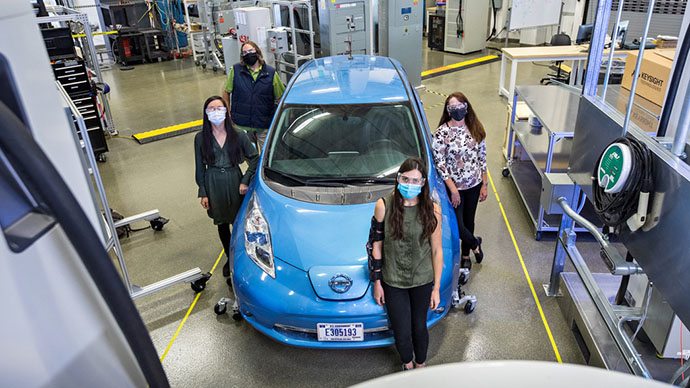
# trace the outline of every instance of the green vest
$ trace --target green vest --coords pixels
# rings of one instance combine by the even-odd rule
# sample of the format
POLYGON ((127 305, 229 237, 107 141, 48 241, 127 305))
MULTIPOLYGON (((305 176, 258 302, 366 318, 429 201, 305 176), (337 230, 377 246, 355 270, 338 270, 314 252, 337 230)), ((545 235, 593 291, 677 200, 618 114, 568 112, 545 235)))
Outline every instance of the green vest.
POLYGON ((398 288, 411 288, 431 283, 434 279, 430 238, 420 242, 420 236, 423 230, 422 225, 418 218, 418 211, 419 205, 404 208, 403 236, 402 240, 394 240, 390 220, 390 209, 393 203, 393 196, 391 195, 384 199, 386 206, 383 251, 384 263, 382 271, 383 280, 386 284, 398 288))

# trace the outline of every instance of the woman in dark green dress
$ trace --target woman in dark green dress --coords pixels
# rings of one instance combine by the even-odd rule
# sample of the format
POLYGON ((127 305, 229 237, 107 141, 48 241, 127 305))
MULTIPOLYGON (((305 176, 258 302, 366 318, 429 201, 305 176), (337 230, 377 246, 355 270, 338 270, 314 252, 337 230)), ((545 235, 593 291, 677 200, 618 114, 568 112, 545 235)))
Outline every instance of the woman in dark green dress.
MULTIPOLYGON (((198 195, 201 200, 201 205, 207 212, 217 226, 219 235, 226 255, 228 255, 229 243, 231 235, 230 226, 234 221, 250 182, 256 171, 259 159, 258 153, 245 134, 240 131, 235 131, 226 106, 222 98, 218 96, 212 96, 204 104, 203 128, 195 137, 194 142, 196 170, 195 174, 196 182, 199 188, 198 195), (246 160, 249 166, 244 176, 238 165, 246 160)), ((229 277, 229 258, 223 268, 224 277, 229 277)))

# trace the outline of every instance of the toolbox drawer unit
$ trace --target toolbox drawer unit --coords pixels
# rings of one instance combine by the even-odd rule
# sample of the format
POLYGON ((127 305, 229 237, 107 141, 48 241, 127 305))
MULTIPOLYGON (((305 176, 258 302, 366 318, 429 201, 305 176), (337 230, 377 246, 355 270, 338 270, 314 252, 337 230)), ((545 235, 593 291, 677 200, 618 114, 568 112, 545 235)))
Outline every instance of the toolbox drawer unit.
MULTIPOLYGON (((90 141, 95 155, 99 160, 103 160, 102 154, 108 151, 95 90, 91 85, 84 62, 80 59, 54 61, 52 65, 56 80, 62 85, 70 97, 72 101, 84 118, 90 141)), ((82 136, 75 120, 75 127, 81 140, 82 136)))

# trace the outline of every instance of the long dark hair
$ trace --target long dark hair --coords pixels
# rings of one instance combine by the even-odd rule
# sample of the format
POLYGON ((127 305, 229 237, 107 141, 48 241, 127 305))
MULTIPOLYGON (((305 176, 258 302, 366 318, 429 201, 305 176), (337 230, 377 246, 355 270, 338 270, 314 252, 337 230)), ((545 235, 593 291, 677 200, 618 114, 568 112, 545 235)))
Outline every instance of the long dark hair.
POLYGON ((441 118, 438 125, 439 127, 452 119, 447 109, 447 107, 451 98, 456 98, 459 102, 463 102, 467 104, 467 112, 465 118, 465 122, 470 133, 474 140, 479 143, 486 138, 486 133, 484 127, 477 117, 467 97, 462 92, 454 92, 446 98, 441 118))
POLYGON ((212 132, 212 126, 206 113, 206 109, 210 103, 216 100, 220 100, 226 109, 226 118, 224 122, 226 133, 226 143, 225 148, 231 163, 238 166, 243 160, 239 135, 234 129, 234 125, 229 115, 229 110, 223 99, 219 96, 212 96, 207 99, 204 104, 203 109, 202 140, 202 154, 205 165, 213 165, 215 161, 215 155, 213 149, 214 136, 212 132))
MULTIPOLYGON (((430 237, 438 225, 434 210, 434 204, 430 195, 430 186, 427 177, 427 167, 425 162, 419 158, 408 158, 400 166, 398 173, 403 173, 414 170, 420 171, 425 182, 419 195, 418 212, 418 218, 423 227, 420 237, 420 242, 422 242, 430 237)), ((399 190, 395 189, 390 210, 390 223, 393 239, 400 240, 403 238, 404 200, 399 190)))

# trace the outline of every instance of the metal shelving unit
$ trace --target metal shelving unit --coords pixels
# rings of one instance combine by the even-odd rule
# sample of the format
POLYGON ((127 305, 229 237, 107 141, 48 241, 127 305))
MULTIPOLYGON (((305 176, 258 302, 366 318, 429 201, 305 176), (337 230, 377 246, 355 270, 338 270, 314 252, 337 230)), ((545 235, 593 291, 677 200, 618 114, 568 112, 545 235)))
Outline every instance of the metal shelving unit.
MULTIPOLYGON (((98 61, 97 52, 94 44, 93 37, 87 14, 79 12, 69 8, 60 6, 51 6, 46 8, 49 13, 53 13, 57 16, 41 17, 37 17, 35 21, 39 24, 44 23, 52 23, 56 22, 63 23, 73 22, 80 23, 84 29, 84 36, 76 39, 81 39, 81 46, 84 51, 82 55, 88 69, 92 71, 96 77, 97 83, 103 86, 104 82, 98 61)), ((110 108, 109 103, 101 89, 97 88, 97 93, 98 99, 103 107, 104 114, 101 118, 103 126, 108 134, 116 135, 117 131, 112 120, 112 114, 110 108)))
MULTIPOLYGON (((579 105, 579 94, 561 86, 516 86, 513 98, 513 110, 510 127, 507 166, 503 171, 503 176, 511 176, 534 226, 535 238, 539 241, 542 232, 558 232, 561 215, 547 215, 540 203, 542 179, 546 173, 567 172, 576 117, 579 105), (541 123, 542 127, 535 127, 526 122, 515 121, 515 113, 518 100, 523 100, 541 123)), ((586 218, 598 225, 599 221, 590 204, 581 198, 582 205, 580 209, 586 218)))
POLYGON ((287 6, 289 11, 290 49, 288 52, 280 53, 275 53, 277 71, 284 73, 287 81, 295 73, 302 63, 315 58, 314 39, 314 32, 312 16, 313 7, 310 0, 268 0, 271 6, 287 6), (307 10, 309 30, 301 29, 295 27, 295 9, 300 8, 307 10), (297 45, 298 34, 304 34, 309 36, 309 54, 301 55, 298 52, 298 43, 297 45), (286 59, 284 54, 289 54, 290 58, 286 59))
MULTIPOLYGON (((160 217, 158 209, 131 216, 119 221, 115 222, 112 215, 104 186, 93 151, 89 136, 82 136, 81 140, 75 136, 75 141, 79 142, 80 148, 84 150, 85 165, 86 169, 85 173, 90 175, 98 192, 93 195, 100 202, 98 205, 103 214, 104 222, 102 231, 104 235, 104 249, 108 252, 113 251, 119 265, 123 280, 130 296, 133 300, 183 282, 190 283, 193 290, 199 292, 205 289, 206 283, 211 275, 203 272, 197 267, 146 286, 140 287, 132 283, 130 278, 117 232, 117 228, 138 221, 149 221, 154 230, 160 231, 166 222, 160 217)), ((84 118, 62 86, 56 80, 56 86, 71 115, 75 118, 77 130, 86 133, 86 126, 84 118)))

